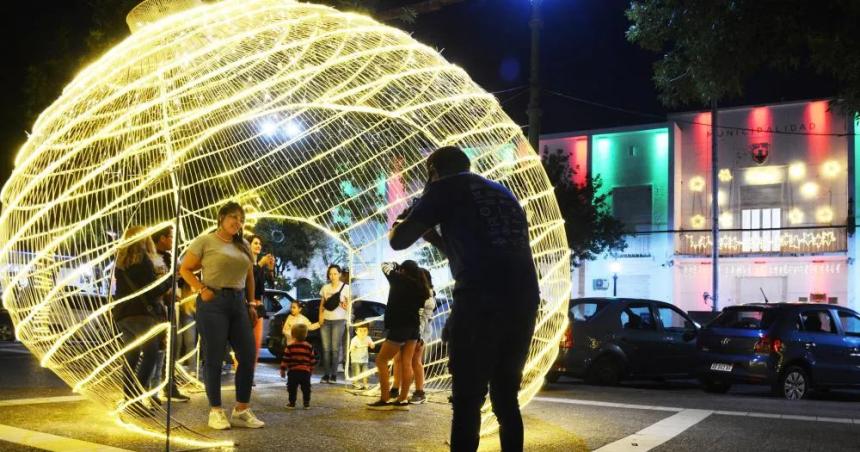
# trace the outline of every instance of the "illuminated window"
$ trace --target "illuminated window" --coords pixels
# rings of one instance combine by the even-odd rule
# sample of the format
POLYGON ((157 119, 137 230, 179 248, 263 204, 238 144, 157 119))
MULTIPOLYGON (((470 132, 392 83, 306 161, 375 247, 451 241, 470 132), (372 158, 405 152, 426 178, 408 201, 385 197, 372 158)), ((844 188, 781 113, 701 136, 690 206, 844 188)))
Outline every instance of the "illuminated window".
POLYGON ((762 209, 743 209, 741 218, 742 238, 742 252, 771 252, 780 250, 780 231, 772 229, 781 227, 781 209, 777 208, 766 208, 762 209))

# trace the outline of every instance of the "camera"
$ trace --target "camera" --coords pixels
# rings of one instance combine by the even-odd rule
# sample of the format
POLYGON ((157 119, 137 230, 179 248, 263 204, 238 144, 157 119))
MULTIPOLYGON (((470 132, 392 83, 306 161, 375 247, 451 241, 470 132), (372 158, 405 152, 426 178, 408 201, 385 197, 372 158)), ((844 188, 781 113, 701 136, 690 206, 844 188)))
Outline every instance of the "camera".
POLYGON ((409 215, 420 199, 420 197, 415 197, 409 201, 407 206, 397 217, 394 222, 395 225, 405 220, 409 215))

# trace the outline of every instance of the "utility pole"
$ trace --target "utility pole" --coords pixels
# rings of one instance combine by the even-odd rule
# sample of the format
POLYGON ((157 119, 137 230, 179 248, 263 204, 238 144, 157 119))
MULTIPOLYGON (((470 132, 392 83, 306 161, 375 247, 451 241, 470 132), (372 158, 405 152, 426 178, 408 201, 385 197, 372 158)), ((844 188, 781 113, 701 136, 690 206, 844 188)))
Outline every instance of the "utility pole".
POLYGON ((528 137, 529 143, 535 152, 539 154, 540 119, 541 117, 540 98, 539 64, 540 60, 539 49, 540 30, 542 23, 540 16, 540 5, 542 0, 531 0, 531 17, 529 24, 531 31, 530 79, 529 81, 530 91, 530 98, 527 111, 528 115, 529 123, 528 137))
POLYGON ((718 140, 717 136, 718 120, 718 110, 716 97, 711 100, 711 178, 712 188, 711 192, 712 216, 712 302, 712 311, 716 313, 719 309, 718 307, 719 273, 719 213, 718 190, 718 140))

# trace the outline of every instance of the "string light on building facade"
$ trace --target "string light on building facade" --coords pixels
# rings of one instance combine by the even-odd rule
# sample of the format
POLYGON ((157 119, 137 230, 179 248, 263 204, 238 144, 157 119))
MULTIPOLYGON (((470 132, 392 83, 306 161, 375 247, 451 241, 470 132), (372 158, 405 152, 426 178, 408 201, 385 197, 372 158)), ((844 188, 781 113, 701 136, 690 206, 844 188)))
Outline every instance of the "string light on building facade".
POLYGON ((695 229, 700 229, 705 227, 706 220, 704 216, 699 214, 698 214, 691 217, 690 222, 691 227, 695 229))
POLYGON ((770 166, 766 167, 759 167, 751 168, 746 170, 745 179, 746 183, 752 185, 767 185, 781 183, 783 179, 783 172, 780 168, 770 166))
MULTIPOLYGON (((429 150, 449 144, 469 148, 473 170, 508 186, 520 199, 527 214, 543 302, 533 337, 519 400, 526 404, 543 384, 543 377, 553 363, 567 323, 566 308, 570 291, 569 252, 556 200, 538 157, 494 97, 475 84, 465 72, 407 34, 365 16, 289 0, 229 0, 207 3, 190 0, 149 0, 128 15, 133 34, 81 72, 37 119, 31 135, 16 157, 14 171, 0 194, 0 266, 15 266, 20 272, 0 275, 4 302, 16 326, 18 337, 41 362, 82 395, 122 417, 122 424, 135 431, 161 436, 164 417, 136 410, 122 401, 122 346, 110 314, 111 308, 140 294, 93 304, 85 319, 64 311, 66 305, 100 297, 84 294, 77 283, 83 274, 98 269, 93 286, 109 287, 113 259, 122 243, 116 238, 130 221, 146 225, 148 234, 175 222, 177 200, 182 205, 176 235, 181 251, 199 234, 214 227, 215 211, 228 199, 255 206, 248 220, 271 218, 301 221, 322 231, 348 249, 351 277, 371 279, 372 267, 362 251, 386 247, 385 227, 388 210, 421 193, 426 178, 424 167, 429 150), (399 179, 403 195, 390 200, 378 190, 380 180, 399 179), (352 188, 348 194, 339 187, 346 180, 352 188), (59 263, 56 256, 73 256, 59 263)), ((450 382, 439 334, 434 330, 426 381, 429 389, 449 390, 450 382)), ((170 440, 195 447, 221 447, 231 442, 211 439, 177 423, 170 440)), ((438 290, 444 301, 435 315, 446 316, 450 308, 450 286, 441 281, 438 290)), ((387 286, 355 294, 357 299, 385 299, 387 286)), ((487 402, 483 408, 482 431, 489 432, 496 426, 487 402)), ((446 268, 447 262, 438 256, 427 263, 432 269, 446 268)), ((164 323, 146 334, 162 334, 164 323)), ((187 384, 200 384, 185 374, 187 384)))
POLYGON ((804 162, 795 162, 790 164, 788 168, 789 179, 793 181, 802 180, 806 175, 806 166, 804 162))
POLYGON ((829 179, 833 179, 839 175, 841 168, 840 164, 834 160, 829 160, 824 163, 821 168, 821 172, 822 176, 829 179))
POLYGON ((704 189, 706 184, 705 179, 701 176, 695 176, 690 179, 689 184, 689 189, 694 192, 702 192, 704 189))
POLYGON ((721 228, 732 228, 734 223, 733 222, 733 215, 730 211, 726 211, 721 213, 719 217, 719 223, 721 228))
POLYGON ((800 191, 801 195, 804 199, 813 199, 817 198, 819 191, 819 187, 817 183, 813 182, 806 182, 800 187, 800 191))
MULTIPOLYGON (((764 267, 767 275, 774 276, 811 275, 840 274, 846 261, 828 261, 810 265, 809 263, 770 263, 764 267)), ((720 275, 733 276, 748 276, 757 275, 760 269, 755 268, 755 264, 743 263, 736 264, 728 263, 720 263, 719 268, 720 275)), ((692 276, 704 273, 711 274, 711 269, 706 266, 700 265, 681 265, 681 274, 684 276, 692 276)))
POLYGON ((718 177, 718 179, 722 182, 727 183, 731 181, 732 179, 732 174, 730 170, 726 168, 719 170, 718 177))
MULTIPOLYGON (((732 254, 741 254, 745 248, 750 249, 769 249, 774 252, 825 252, 832 251, 832 247, 837 243, 837 236, 833 231, 803 232, 781 231, 776 239, 777 243, 773 242, 774 236, 769 234, 753 235, 742 237, 737 234, 730 234, 726 233, 720 236, 720 251, 732 254), (778 243, 778 248, 774 248, 778 243)), ((710 236, 706 234, 696 234, 684 233, 686 248, 698 254, 704 254, 710 252, 713 242, 710 236)))
POLYGON ((815 213, 816 221, 820 223, 832 223, 834 215, 832 209, 828 206, 822 206, 817 208, 815 213))
POLYGON ((790 209, 787 215, 789 220, 790 224, 795 225, 803 223, 805 217, 804 212, 800 209, 795 207, 795 208, 790 209))

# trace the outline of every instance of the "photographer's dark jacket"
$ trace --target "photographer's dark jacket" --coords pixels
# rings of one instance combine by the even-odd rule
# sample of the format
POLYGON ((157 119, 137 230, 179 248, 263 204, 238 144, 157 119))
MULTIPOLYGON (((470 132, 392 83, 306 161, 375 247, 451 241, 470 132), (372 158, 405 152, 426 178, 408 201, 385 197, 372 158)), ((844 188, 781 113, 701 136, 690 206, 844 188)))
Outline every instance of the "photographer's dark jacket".
MULTIPOLYGON (((120 320, 126 317, 140 315, 150 315, 160 319, 164 317, 164 308, 162 297, 170 288, 172 282, 172 278, 167 278, 165 281, 139 296, 121 303, 113 308, 113 315, 115 320, 120 320)), ((149 257, 145 256, 142 261, 126 269, 116 268, 115 273, 116 288, 115 299, 122 298, 147 286, 157 279, 154 265, 149 257), (137 287, 131 287, 125 276, 133 283, 137 287)))
POLYGON ((452 273, 456 282, 453 290, 454 300, 470 300, 458 310, 494 311, 500 310, 519 312, 536 311, 539 301, 539 284, 531 249, 528 221, 524 210, 512 192, 503 185, 467 171, 429 183, 422 197, 412 209, 406 220, 419 222, 429 227, 439 226, 452 273))

